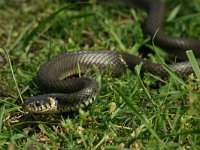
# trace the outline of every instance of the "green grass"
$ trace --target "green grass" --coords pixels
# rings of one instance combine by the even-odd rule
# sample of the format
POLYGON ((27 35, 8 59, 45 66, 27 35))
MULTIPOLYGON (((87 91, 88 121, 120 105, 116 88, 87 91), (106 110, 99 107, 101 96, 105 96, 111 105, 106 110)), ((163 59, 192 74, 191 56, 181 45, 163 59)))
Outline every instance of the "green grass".
MULTIPOLYGON (((200 103, 199 82, 193 74, 186 79, 182 79, 169 70, 170 77, 165 80, 146 73, 140 77, 140 66, 137 66, 135 75, 129 70, 122 76, 118 78, 113 78, 97 73, 96 78, 102 88, 96 97, 96 101, 87 109, 72 114, 65 114, 42 116, 24 113, 21 109, 21 103, 25 97, 34 95, 41 94, 35 83, 35 74, 41 64, 64 51, 83 50, 93 50, 106 49, 127 52, 139 56, 139 50, 142 45, 154 49, 148 36, 143 34, 141 24, 146 15, 143 10, 125 8, 114 5, 112 7, 85 3, 80 4, 46 0, 42 1, 22 1, 18 3, 14 3, 11 1, 2 1, 0 7, 0 85, 0 149, 109 149, 107 150, 116 149, 123 150, 131 148, 136 149, 200 149, 200 103), (151 85, 157 85, 158 81, 162 83, 155 90, 151 85)), ((172 0, 166 0, 167 10, 166 14, 165 29, 169 35, 191 37, 199 39, 200 31, 199 23, 200 13, 199 15, 200 6, 198 0, 189 1, 185 0, 174 1, 172 0)), ((160 62, 160 56, 165 60, 169 60, 168 55, 164 52, 160 48, 156 47, 158 55, 149 54, 147 59, 153 62, 160 62)), ((195 65, 195 60, 190 61, 195 65)))
POLYGON ((191 64, 196 76, 197 76, 198 80, 200 80, 200 70, 198 64, 192 51, 193 50, 189 50, 188 52, 187 50, 187 55, 190 62, 190 64, 191 64))

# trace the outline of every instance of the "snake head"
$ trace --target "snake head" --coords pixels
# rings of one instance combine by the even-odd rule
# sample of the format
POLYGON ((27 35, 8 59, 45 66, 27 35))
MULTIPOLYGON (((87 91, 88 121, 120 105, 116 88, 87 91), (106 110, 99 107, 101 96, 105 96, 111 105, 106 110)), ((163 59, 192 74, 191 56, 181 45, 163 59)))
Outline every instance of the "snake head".
POLYGON ((57 106, 58 102, 57 102, 56 98, 52 97, 48 97, 41 95, 33 97, 31 97, 27 98, 24 102, 22 107, 25 111, 35 113, 42 113, 40 114, 44 113, 46 114, 51 113, 57 111, 57 106))

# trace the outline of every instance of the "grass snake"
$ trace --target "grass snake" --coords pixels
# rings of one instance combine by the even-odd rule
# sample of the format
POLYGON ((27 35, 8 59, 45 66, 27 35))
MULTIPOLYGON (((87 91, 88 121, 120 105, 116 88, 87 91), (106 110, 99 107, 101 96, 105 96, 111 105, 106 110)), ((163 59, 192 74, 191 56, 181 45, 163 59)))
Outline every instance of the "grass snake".
MULTIPOLYGON (((82 50, 84 51, 66 52, 54 58, 42 65, 37 73, 36 78, 39 88, 47 94, 30 97, 26 98, 23 104, 23 109, 29 112, 36 113, 56 113, 74 111, 87 106, 94 100, 94 97, 99 88, 97 83, 94 79, 85 77, 79 78, 72 77, 73 75, 82 74, 89 74, 97 69, 101 71, 106 70, 110 76, 118 77, 128 68, 134 71, 134 67, 141 62, 143 62, 142 71, 147 72, 163 77, 167 77, 168 73, 161 64, 156 64, 151 62, 129 54, 127 53, 105 50, 99 50, 91 51, 82 50)), ((131 5, 132 3, 136 6, 144 8, 148 13, 148 17, 145 26, 145 30, 151 35, 153 35, 159 27, 160 28, 155 38, 155 43, 167 49, 169 53, 172 53, 182 59, 186 59, 185 51, 191 49, 192 49, 196 57, 200 57, 200 41, 194 39, 173 37, 166 35, 161 28, 162 26, 164 10, 164 4, 159 0, 137 0, 133 1, 129 0, 119 1, 126 5, 131 5)), ((180 62, 173 65, 169 65, 175 72, 181 76, 184 76, 193 72, 189 62, 180 62)), ((198 63, 200 66, 200 62, 198 59, 198 63)))

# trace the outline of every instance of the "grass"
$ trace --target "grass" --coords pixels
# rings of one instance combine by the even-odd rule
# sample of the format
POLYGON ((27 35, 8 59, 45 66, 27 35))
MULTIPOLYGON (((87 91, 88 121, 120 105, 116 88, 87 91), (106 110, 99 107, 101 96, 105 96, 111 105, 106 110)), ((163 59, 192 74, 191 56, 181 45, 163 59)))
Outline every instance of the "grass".
POLYGON ((188 52, 187 50, 187 55, 189 60, 196 75, 198 79, 199 81, 200 79, 200 73, 199 69, 200 71, 198 64, 192 51, 193 50, 189 50, 188 52))
MULTIPOLYGON (((90 4, 85 3, 77 4, 68 2, 43 0, 35 2, 23 1, 16 3, 9 1, 2 1, 0 12, 0 38, 1 36, 0 46, 0 149, 109 149, 107 150, 116 149, 123 150, 131 148, 134 149, 200 149, 200 103, 199 82, 193 74, 186 79, 182 79, 169 70, 171 75, 168 79, 164 80, 146 73, 140 77, 140 66, 136 66, 136 73, 134 74, 129 70, 122 76, 118 78, 113 78, 97 73, 96 79, 100 83, 101 89, 97 95, 96 100, 88 109, 77 112, 73 114, 65 114, 42 116, 24 113, 21 109, 21 100, 28 96, 36 95, 42 93, 38 89, 34 78, 37 70, 42 63, 65 51, 105 49, 123 51, 139 56, 139 50, 142 46, 154 49, 148 36, 143 34, 141 24, 146 15, 143 10, 126 8, 113 5, 112 7, 99 5, 93 2, 90 4), (163 83, 157 86, 158 81, 163 83), (152 88, 155 84, 157 88, 152 88)), ((167 10, 167 19, 165 23, 165 31, 172 35, 198 38, 200 33, 199 22, 200 15, 199 14, 200 6, 197 0, 190 1, 182 0, 178 1, 166 0, 167 10)), ((169 61, 169 56, 159 48, 156 48, 157 52, 164 60, 169 61)), ((160 62, 160 57, 150 53, 147 59, 156 62, 160 62)), ((192 64, 196 65, 194 59, 192 64)))

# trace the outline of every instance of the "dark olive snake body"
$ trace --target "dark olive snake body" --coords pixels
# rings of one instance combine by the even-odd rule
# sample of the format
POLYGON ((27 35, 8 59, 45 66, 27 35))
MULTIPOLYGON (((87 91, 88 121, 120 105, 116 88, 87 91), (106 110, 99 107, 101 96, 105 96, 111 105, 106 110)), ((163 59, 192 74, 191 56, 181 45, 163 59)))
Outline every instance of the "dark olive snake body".
MULTIPOLYGON (((97 69, 98 70, 102 71, 106 70, 110 76, 120 76, 128 67, 130 70, 134 70, 134 67, 141 62, 143 62, 142 68, 142 72, 146 72, 163 77, 167 77, 168 74, 161 64, 155 64, 151 62, 147 61, 135 56, 125 53, 107 50, 89 51, 83 51, 71 52, 67 52, 60 55, 54 58, 48 62, 42 65, 39 70, 36 77, 37 83, 41 90, 48 94, 30 97, 26 98, 26 99, 23 105, 24 110, 35 113, 55 113, 73 111, 83 108, 89 105, 93 100, 95 95, 99 88, 97 82, 90 78, 79 78, 73 77, 73 75, 82 74, 89 74, 97 69)), ((155 38, 155 43, 165 48, 170 50, 169 52, 184 59, 186 58, 185 51, 191 49, 192 49, 196 57, 200 57, 200 41, 191 39, 183 38, 171 37, 165 34, 162 30, 162 23, 164 11, 164 7, 163 3, 159 0, 135 0, 134 4, 143 8, 147 11, 149 16, 145 25, 146 27, 146 31, 151 35, 153 35, 159 27, 159 30, 155 38)), ((178 75, 183 76, 187 75, 193 72, 189 62, 181 62, 174 65, 169 65, 178 75)), ((124 0, 123 3, 127 5, 132 4, 131 0, 124 0)), ((200 65, 200 60, 198 60, 198 64, 200 65)))

